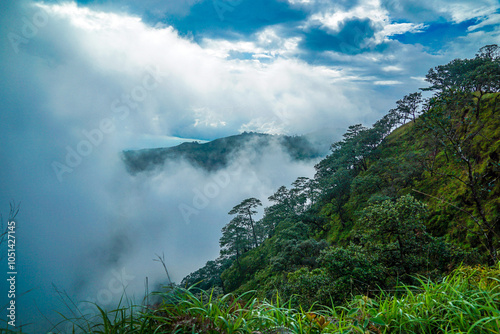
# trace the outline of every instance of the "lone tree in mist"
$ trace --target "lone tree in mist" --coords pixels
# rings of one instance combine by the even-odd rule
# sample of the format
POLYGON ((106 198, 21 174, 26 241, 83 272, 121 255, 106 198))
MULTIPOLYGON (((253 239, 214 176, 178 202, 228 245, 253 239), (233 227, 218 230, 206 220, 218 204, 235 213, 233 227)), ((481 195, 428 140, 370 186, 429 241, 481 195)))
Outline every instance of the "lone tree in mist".
POLYGON ((244 200, 239 204, 234 207, 228 214, 233 215, 241 216, 247 224, 251 227, 254 241, 255 247, 259 247, 258 246, 257 238, 255 230, 255 224, 253 220, 252 215, 254 215, 258 212, 254 209, 259 206, 263 206, 260 200, 252 197, 244 200))

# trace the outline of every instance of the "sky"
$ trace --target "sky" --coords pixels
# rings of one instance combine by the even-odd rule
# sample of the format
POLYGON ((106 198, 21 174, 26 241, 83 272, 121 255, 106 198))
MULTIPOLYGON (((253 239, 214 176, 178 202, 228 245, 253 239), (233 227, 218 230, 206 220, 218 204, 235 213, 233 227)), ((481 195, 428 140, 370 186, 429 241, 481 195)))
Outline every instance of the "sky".
MULTIPOLYGON (((247 131, 294 135, 329 129, 339 131, 359 122, 369 127, 395 105, 396 100, 425 86, 425 75, 429 69, 457 58, 472 58, 482 45, 500 43, 500 2, 493 0, 460 1, 430 0, 387 1, 375 0, 339 1, 316 0, 180 0, 15 1, 9 0, 0 2, 0 146, 0 208, 5 226, 11 200, 21 204, 17 222, 17 324, 36 323, 25 328, 36 334, 48 325, 43 316, 55 321, 54 310, 64 312, 64 294, 90 313, 89 300, 110 307, 124 294, 141 299, 146 276, 151 288, 166 281, 162 265, 152 260, 164 253, 171 277, 176 282, 217 255, 221 227, 229 221, 228 211, 246 197, 257 197, 264 201, 281 185, 290 185, 298 176, 314 176, 313 163, 291 162, 279 146, 271 146, 262 157, 253 160, 251 146, 233 158, 229 168, 210 174, 179 160, 151 174, 128 175, 120 158, 121 150, 170 146, 189 140, 210 140, 247 131)), ((6 304, 7 285, 0 284, 0 305, 6 304)), ((7 257, 0 255, 4 269, 7 257)))

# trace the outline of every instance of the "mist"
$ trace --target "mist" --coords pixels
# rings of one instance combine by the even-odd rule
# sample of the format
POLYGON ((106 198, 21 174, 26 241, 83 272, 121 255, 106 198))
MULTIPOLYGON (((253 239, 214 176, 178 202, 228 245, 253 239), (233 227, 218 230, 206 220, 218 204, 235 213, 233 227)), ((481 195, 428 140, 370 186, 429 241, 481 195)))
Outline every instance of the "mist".
MULTIPOLYGON (((145 280, 147 276, 150 290, 168 283, 166 274, 160 263, 153 261, 159 255, 164 255, 171 280, 178 283, 186 275, 202 266, 205 262, 218 256, 220 230, 229 220, 228 211, 246 197, 256 197, 265 201, 281 185, 288 185, 299 176, 312 176, 314 172, 313 163, 295 162, 277 145, 271 146, 258 156, 251 145, 234 156, 227 168, 211 173, 196 168, 183 161, 168 163, 154 171, 133 176, 127 173, 116 147, 103 145, 101 150, 97 150, 69 176, 60 183, 50 168, 35 171, 44 163, 38 158, 30 161, 31 169, 24 170, 35 177, 20 178, 4 192, 21 203, 21 210, 17 220, 19 289, 31 291, 19 299, 20 321, 24 323, 35 321, 39 327, 43 325, 42 314, 55 321, 53 310, 68 312, 62 300, 71 298, 81 312, 91 314, 97 310, 88 302, 97 303, 102 307, 115 307, 123 296, 140 303, 145 294, 145 280)), ((2 197, 3 203, 7 203, 8 198, 2 197)))
MULTIPOLYGON (((195 57, 203 51, 188 41, 178 38, 170 28, 151 29, 144 26, 136 19, 125 17, 124 26, 139 25, 140 41, 149 34, 166 39, 167 47, 144 53, 140 52, 131 35, 118 41, 115 35, 104 41, 95 41, 105 36, 79 26, 84 18, 98 20, 100 16, 89 12, 80 13, 77 21, 73 16, 77 8, 33 6, 29 1, 16 4, 3 4, 5 26, 20 27, 17 33, 22 37, 24 18, 41 17, 36 35, 14 46, 8 38, 2 40, 2 69, 1 152, 1 173, 0 210, 6 218, 10 201, 20 203, 20 212, 17 218, 17 325, 24 325, 27 332, 37 333, 62 320, 54 311, 72 315, 64 303, 89 315, 96 311, 90 303, 95 302, 106 308, 114 307, 123 296, 140 303, 145 294, 145 280, 147 276, 150 290, 168 282, 163 266, 153 259, 164 254, 171 280, 178 283, 186 275, 218 256, 220 230, 229 220, 228 211, 246 197, 257 197, 264 201, 281 185, 288 185, 300 176, 314 175, 313 162, 305 163, 291 161, 278 145, 272 145, 260 156, 253 155, 251 145, 233 157, 227 168, 211 173, 195 168, 183 161, 169 163, 154 171, 133 176, 127 173, 120 154, 124 149, 137 146, 135 139, 145 136, 163 138, 215 138, 237 133, 242 129, 276 132, 294 117, 293 112, 277 114, 256 111, 274 109, 265 96, 258 99, 240 94, 231 90, 224 80, 246 81, 242 77, 223 79, 231 75, 220 60, 203 55, 189 63, 200 64, 201 70, 179 66, 180 56, 195 57), (254 102, 238 101, 243 98, 254 102)), ((104 21, 120 25, 120 18, 109 15, 104 21)), ((300 65, 283 63, 275 65, 293 68, 300 65)), ((247 68, 254 80, 261 80, 247 68)), ((314 125, 307 125, 303 131, 313 129, 314 125)), ((4 35, 13 32, 4 28, 4 35)))

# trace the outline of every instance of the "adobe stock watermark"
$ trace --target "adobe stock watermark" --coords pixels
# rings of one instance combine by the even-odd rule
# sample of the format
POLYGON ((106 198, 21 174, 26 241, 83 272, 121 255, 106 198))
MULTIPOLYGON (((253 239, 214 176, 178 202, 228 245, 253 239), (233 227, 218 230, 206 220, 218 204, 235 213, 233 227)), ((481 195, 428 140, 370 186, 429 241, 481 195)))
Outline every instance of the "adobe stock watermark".
MULTIPOLYGON (((196 187, 192 189, 194 195, 190 204, 182 203, 177 206, 182 216, 185 223, 189 224, 193 215, 197 216, 203 210, 209 206, 211 201, 219 195, 223 189, 225 189, 231 182, 234 177, 241 174, 243 169, 242 163, 240 161, 230 166, 226 169, 220 171, 211 177, 211 181, 207 182, 203 187, 196 187)), ((252 160, 256 157, 256 153, 254 150, 250 150, 245 158, 248 162, 252 160)))
POLYGON ((15 53, 18 54, 21 46, 29 43, 29 41, 36 37, 41 29, 47 25, 49 21, 49 13, 39 6, 39 10, 33 14, 31 18, 24 16, 21 19, 19 25, 19 33, 14 32, 10 32, 6 35, 15 53))
POLYGON ((241 4, 244 0, 212 0, 213 4, 213 6, 218 16, 221 21, 224 21, 224 14, 229 12, 233 12, 237 6, 241 4))
POLYGON ((121 97, 113 100, 110 105, 110 109, 112 116, 101 119, 97 128, 89 130, 84 129, 81 133, 84 138, 78 142, 75 146, 66 146, 66 154, 64 160, 58 161, 53 161, 51 165, 59 182, 63 182, 65 174, 70 174, 83 162, 84 158, 92 154, 95 148, 99 147, 104 141, 106 135, 113 133, 116 129, 116 122, 124 120, 129 117, 131 110, 136 110, 141 102, 145 101, 151 91, 155 90, 163 80, 163 76, 159 72, 158 68, 150 66, 146 68, 146 72, 141 83, 132 88, 129 93, 122 94, 121 97))
MULTIPOLYGON (((213 7, 221 21, 224 21, 224 14, 229 12, 233 12, 237 6, 241 4, 244 0, 212 0, 213 7)), ((204 0, 187 0, 188 6, 192 6, 203 1, 204 0)))

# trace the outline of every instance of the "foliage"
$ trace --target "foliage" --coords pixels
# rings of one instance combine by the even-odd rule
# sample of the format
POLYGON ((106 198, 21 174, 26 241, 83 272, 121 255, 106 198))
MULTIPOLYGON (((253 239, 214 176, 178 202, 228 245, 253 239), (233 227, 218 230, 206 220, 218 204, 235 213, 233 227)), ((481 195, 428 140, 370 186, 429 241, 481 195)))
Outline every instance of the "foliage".
POLYGON ((363 308, 374 307, 381 289, 386 293, 405 283, 415 287, 426 282, 438 282, 460 264, 496 263, 500 229, 500 165, 499 68, 498 47, 492 45, 481 49, 474 59, 457 60, 430 70, 427 77, 433 96, 423 101, 422 93, 411 93, 396 102, 396 107, 370 127, 357 124, 349 127, 341 140, 331 145, 331 153, 317 164, 314 179, 300 177, 288 187, 282 186, 268 198, 272 205, 265 207, 262 219, 256 220, 256 207, 262 203, 254 198, 243 201, 230 212, 236 216, 224 227, 221 242, 221 256, 235 260, 223 273, 206 281, 220 281, 226 292, 242 293, 253 289, 259 298, 271 298, 276 292, 290 301, 290 306, 317 309, 318 304, 346 305, 352 295, 365 295, 368 299, 357 299, 356 303, 365 305, 349 316, 359 330, 369 330, 376 323, 366 319, 381 319, 377 313, 364 313, 363 308))
POLYGON ((292 273, 288 274, 288 280, 283 289, 284 295, 290 298, 297 294, 297 303, 303 307, 311 307, 317 303, 321 305, 328 305, 332 303, 341 304, 348 300, 350 296, 354 294, 371 293, 371 290, 378 290, 378 287, 383 279, 382 267, 377 263, 377 258, 366 252, 359 246, 353 245, 346 247, 333 247, 323 250, 318 260, 319 265, 317 269, 310 270, 304 267, 292 273))
POLYGON ((432 237, 428 235, 424 224, 427 214, 425 206, 410 195, 406 195, 394 202, 387 200, 379 204, 371 205, 363 211, 363 215, 356 226, 361 235, 362 242, 369 253, 378 254, 385 267, 390 270, 389 275, 398 277, 419 271, 429 266, 427 257, 429 251, 428 246, 432 241, 432 237))
POLYGON ((498 55, 499 46, 495 45, 487 45, 479 50, 475 58, 471 59, 456 59, 445 65, 441 65, 429 70, 426 79, 431 85, 427 90, 432 90, 441 93, 452 90, 457 90, 470 93, 479 92, 481 95, 486 92, 500 92, 500 59, 498 55))
POLYGON ((422 102, 422 95, 419 91, 405 96, 402 100, 397 100, 397 112, 399 113, 399 117, 403 120, 403 125, 407 119, 412 119, 414 123, 416 119, 421 112, 420 106, 422 102))
POLYGON ((424 144, 428 147, 433 147, 434 151, 426 161, 426 167, 429 172, 457 185, 461 193, 459 203, 453 205, 468 216, 468 221, 460 226, 477 237, 488 254, 488 262, 493 265, 497 260, 498 234, 500 230, 500 219, 496 212, 491 214, 490 203, 497 201, 499 193, 498 182, 500 171, 498 151, 500 136, 500 118, 497 105, 500 94, 491 94, 500 90, 500 60, 496 54, 499 50, 495 44, 481 49, 479 54, 472 60, 456 60, 445 66, 429 71, 428 80, 433 84, 430 88, 440 92, 427 101, 427 110, 423 115, 418 127, 424 138, 424 144))
POLYGON ((240 256, 252 248, 251 232, 249 230, 245 220, 242 216, 237 216, 230 221, 227 225, 223 227, 222 232, 222 237, 220 238, 221 256, 228 256, 230 257, 235 256, 237 261, 239 261, 240 256))
POLYGON ((200 289, 205 290, 210 290, 214 288, 219 287, 224 293, 224 286, 223 281, 221 277, 222 273, 230 266, 233 261, 232 258, 226 258, 220 257, 215 260, 207 262, 204 267, 199 269, 185 277, 181 282, 181 286, 195 286, 200 289))
MULTIPOLYGON (((240 296, 229 294, 217 297, 210 292, 198 291, 194 288, 169 287, 166 291, 155 293, 162 301, 159 305, 147 308, 139 306, 114 310, 106 312, 96 305, 99 311, 98 318, 79 322, 88 324, 75 326, 75 330, 81 328, 87 333, 121 333, 125 334, 140 333, 144 334, 157 333, 236 333, 263 334, 294 333, 301 334, 324 333, 361 333, 365 334, 398 333, 497 333, 500 329, 500 267, 488 268, 478 267, 460 267, 437 283, 424 278, 418 278, 419 286, 401 285, 395 293, 385 292, 374 298, 364 295, 353 295, 345 305, 317 305, 315 309, 293 308, 291 299, 285 302, 277 294, 271 300, 255 298, 252 291, 240 296)), ((81 319, 67 319, 62 325, 68 322, 75 324, 81 319)))
POLYGON ((258 212, 254 209, 259 206, 263 206, 260 200, 256 198, 249 198, 244 200, 239 204, 234 207, 229 213, 231 215, 236 215, 236 218, 232 220, 238 220, 239 225, 243 227, 246 225, 250 230, 252 235, 255 247, 258 247, 259 243, 258 244, 256 229, 254 221, 252 217, 258 212))
POLYGON ((418 286, 403 286, 404 293, 400 298, 396 298, 386 293, 380 297, 377 307, 383 310, 383 318, 388 327, 402 332, 417 333, 434 333, 438 332, 451 333, 477 333, 498 332, 500 328, 500 316, 499 305, 500 299, 499 280, 499 267, 487 270, 483 267, 461 267, 438 283, 421 278, 418 286))

